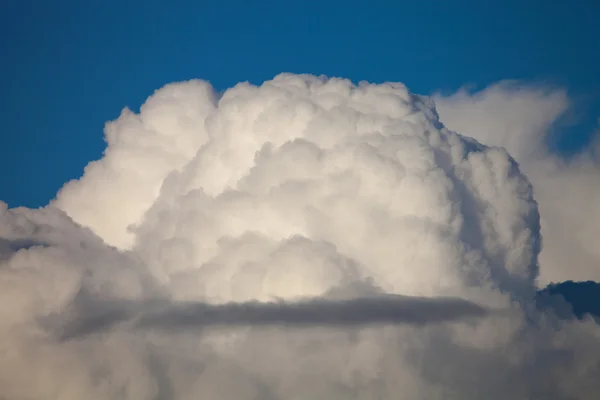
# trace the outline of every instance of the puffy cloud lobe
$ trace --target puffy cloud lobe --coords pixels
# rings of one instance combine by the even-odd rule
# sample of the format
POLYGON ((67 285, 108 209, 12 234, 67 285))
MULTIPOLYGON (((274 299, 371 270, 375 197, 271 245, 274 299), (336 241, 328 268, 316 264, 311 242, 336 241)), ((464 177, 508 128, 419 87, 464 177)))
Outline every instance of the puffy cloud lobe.
POLYGON ((71 216, 80 223, 91 228, 109 244, 122 248, 130 247, 134 238, 128 231, 129 227, 139 223, 144 213, 157 197, 162 182, 168 174, 179 169, 193 157, 198 148, 208 140, 204 125, 205 117, 214 110, 216 99, 212 87, 205 82, 193 81, 170 85, 151 96, 141 108, 138 116, 126 108, 117 120, 107 124, 105 130, 105 140, 108 145, 103 158, 88 165, 81 180, 67 183, 57 196, 56 205, 68 211, 71 216))
MULTIPOLYGON (((530 188, 503 150, 484 149, 442 128, 424 99, 411 94, 402 85, 353 85, 347 81, 283 75, 260 87, 241 85, 225 93, 219 102, 218 110, 206 123, 211 139, 184 169, 166 179, 162 193, 137 229, 137 249, 166 281, 193 280, 204 283, 204 296, 221 301, 320 295, 330 287, 358 277, 370 277, 386 291, 415 295, 463 295, 463 289, 485 281, 481 274, 497 274, 496 285, 525 288, 535 275, 537 246, 535 232, 537 213, 530 188), (247 285, 245 280, 263 277, 256 285, 247 285), (460 208, 475 214, 473 218, 465 218, 460 208), (494 202, 495 196, 506 196, 506 202, 494 202), (419 265, 419 273, 411 272, 414 264, 419 265)), ((202 293, 194 284, 193 297, 202 293)), ((183 296, 187 290, 174 290, 183 296)))
MULTIPOLYGON (((76 224, 62 212, 51 207, 40 210, 17 209, 7 210, 6 204, 0 202, 0 228, 4 243, 1 260, 0 283, 4 298, 0 312, 1 325, 0 332, 3 356, 0 365, 0 391, 4 398, 57 398, 72 399, 97 395, 104 398, 123 382, 135 378, 136 371, 127 369, 138 363, 130 352, 116 359, 117 353, 110 353, 110 361, 102 360, 102 345, 84 346, 74 343, 64 347, 53 343, 48 326, 53 317, 67 312, 80 293, 87 292, 110 298, 116 296, 127 299, 142 299, 153 284, 144 278, 145 274, 138 263, 126 255, 106 246, 96 235, 76 224), (108 374, 114 378, 110 383, 97 383, 101 377, 94 372, 98 368, 111 370, 108 374)), ((126 343, 116 343, 116 347, 126 346, 126 343)))
POLYGON ((478 92, 472 93, 464 89, 450 96, 436 94, 434 98, 442 120, 449 128, 471 136, 485 144, 505 147, 516 159, 533 184, 536 199, 539 203, 544 246, 540 256, 540 285, 568 280, 591 280, 600 281, 600 251, 594 240, 600 235, 600 166, 597 149, 597 135, 592 135, 596 140, 579 154, 566 158, 549 150, 548 143, 555 134, 561 117, 571 109, 571 102, 565 91, 559 88, 524 84, 517 82, 502 82, 478 92))
POLYGON ((598 330, 592 321, 561 322, 532 310, 539 249, 539 217, 531 186, 505 150, 487 147, 443 127, 430 100, 410 93, 402 84, 354 85, 346 80, 284 74, 258 87, 243 83, 217 96, 208 83, 197 81, 169 85, 153 94, 137 115, 127 111, 106 127, 107 148, 104 158, 89 165, 82 179, 68 183, 49 207, 39 210, 1 208, 0 289, 5 295, 0 331, 7 356, 0 360, 0 388, 6 398, 111 399, 226 399, 521 398, 592 398, 598 389, 598 330), (483 309, 503 309, 488 315, 483 309))

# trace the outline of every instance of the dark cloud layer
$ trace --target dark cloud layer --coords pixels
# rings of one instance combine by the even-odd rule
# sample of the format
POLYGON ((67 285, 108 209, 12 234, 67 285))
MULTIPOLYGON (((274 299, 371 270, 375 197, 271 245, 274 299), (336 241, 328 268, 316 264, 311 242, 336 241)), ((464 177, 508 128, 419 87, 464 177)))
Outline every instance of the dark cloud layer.
POLYGON ((455 321, 488 315, 488 310, 472 302, 456 298, 426 298, 392 295, 342 300, 313 299, 295 302, 283 301, 265 303, 257 302, 229 303, 215 305, 201 302, 161 304, 161 302, 141 304, 96 301, 90 304, 95 309, 88 309, 59 328, 61 340, 68 340, 108 330, 120 323, 132 323, 134 327, 144 329, 181 330, 192 328, 251 326, 326 327, 386 324, 394 325, 399 324, 422 325, 455 321))

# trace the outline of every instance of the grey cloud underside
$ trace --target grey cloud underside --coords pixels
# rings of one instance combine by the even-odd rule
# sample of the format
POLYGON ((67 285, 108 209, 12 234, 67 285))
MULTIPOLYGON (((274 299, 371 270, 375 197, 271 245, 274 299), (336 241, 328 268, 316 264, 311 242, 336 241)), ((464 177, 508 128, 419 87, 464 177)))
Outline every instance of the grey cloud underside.
POLYGON ((59 338, 64 341, 110 330, 122 322, 135 329, 182 330, 192 328, 256 326, 320 327, 337 326, 354 326, 380 324, 399 324, 422 325, 455 321, 486 316, 490 311, 477 304, 458 298, 428 298, 393 295, 341 300, 313 299, 295 302, 283 301, 265 303, 257 302, 230 303, 216 305, 198 302, 187 303, 155 304, 111 303, 94 302, 95 310, 88 310, 85 316, 79 317, 67 323, 60 328, 59 338))

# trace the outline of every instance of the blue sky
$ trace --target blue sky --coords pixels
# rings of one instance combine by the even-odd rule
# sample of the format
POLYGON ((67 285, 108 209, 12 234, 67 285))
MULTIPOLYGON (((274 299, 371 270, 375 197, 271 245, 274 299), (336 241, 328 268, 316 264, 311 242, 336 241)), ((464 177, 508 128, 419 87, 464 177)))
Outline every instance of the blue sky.
POLYGON ((577 125, 568 129, 576 135, 561 144, 564 151, 580 147, 600 116, 600 58, 597 41, 600 36, 600 2, 579 0, 485 2, 479 0, 429 1, 268 1, 214 0, 194 1, 4 0, 0 6, 0 41, 4 60, 0 65, 2 140, 0 148, 0 198, 12 206, 23 205, 33 207, 44 205, 67 180, 78 177, 89 160, 99 158, 104 147, 102 132, 105 121, 116 118, 125 105, 135 109, 156 89, 169 82, 194 78, 209 79, 217 89, 224 89, 246 79, 257 84, 283 71, 348 77, 356 81, 400 81, 416 92, 426 94, 437 90, 452 91, 468 83, 480 88, 502 79, 517 79, 565 86, 578 104, 577 125))

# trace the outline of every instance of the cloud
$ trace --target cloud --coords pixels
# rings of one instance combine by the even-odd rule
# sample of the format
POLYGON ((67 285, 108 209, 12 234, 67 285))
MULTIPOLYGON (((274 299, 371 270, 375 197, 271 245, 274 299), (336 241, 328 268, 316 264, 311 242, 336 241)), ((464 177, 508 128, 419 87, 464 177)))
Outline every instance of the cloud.
POLYGON ((565 90, 559 87, 521 83, 517 81, 502 81, 479 91, 473 92, 463 88, 457 92, 447 96, 437 93, 433 97, 442 122, 449 128, 458 131, 476 139, 485 144, 504 147, 511 155, 521 162, 545 152, 547 137, 557 120, 569 110, 570 100, 565 90))
POLYGON ((481 91, 472 93, 464 89, 449 96, 433 95, 442 121, 447 127, 472 137, 487 145, 504 147, 514 156, 533 185, 536 199, 539 203, 544 246, 540 255, 540 285, 567 280, 591 280, 600 281, 600 251, 594 240, 600 233, 600 164, 594 143, 574 156, 567 158, 550 151, 548 144, 559 127, 560 119, 571 110, 571 101, 565 91, 561 88, 507 81, 493 85, 481 91))
POLYGON ((69 340, 86 335, 104 331, 120 323, 133 323, 134 327, 149 329, 169 329, 173 330, 193 328, 260 326, 322 327, 333 326, 355 326, 379 324, 399 324, 422 325, 446 322, 485 316, 489 311, 471 302, 455 298, 424 298, 393 295, 381 295, 344 300, 336 300, 316 298, 293 302, 280 301, 276 302, 254 302, 215 304, 200 303, 162 304, 158 303, 142 304, 115 303, 103 304, 100 300, 93 303, 94 310, 88 310, 77 320, 72 320, 59 328, 61 340, 69 340))
POLYGON ((370 84, 306 75, 282 74, 258 87, 243 82, 219 95, 203 81, 180 82, 160 89, 142 107, 139 116, 127 110, 106 127, 107 149, 103 158, 88 165, 81 179, 67 183, 50 205, 38 210, 0 206, 0 288, 5 300, 0 307, 0 341, 4 346, 0 366, 0 391, 6 399, 297 399, 416 399, 595 398, 598 389, 600 344, 598 327, 592 320, 562 320, 552 313, 535 310, 541 225, 533 187, 505 149, 489 147, 443 127, 431 99, 413 94, 400 83, 370 84))
POLYGON ((69 214, 79 222, 90 227, 108 243, 121 248, 132 245, 133 235, 127 231, 129 227, 139 222, 145 212, 158 196, 161 184, 167 175, 185 165, 208 139, 204 126, 205 118, 215 109, 216 95, 208 83, 200 81, 172 84, 157 92, 142 105, 139 116, 126 108, 118 119, 106 124, 105 131, 106 151, 102 159, 89 163, 82 179, 65 184, 58 195, 56 203, 59 207, 69 210, 69 214))

